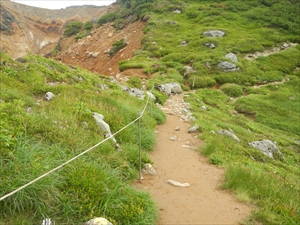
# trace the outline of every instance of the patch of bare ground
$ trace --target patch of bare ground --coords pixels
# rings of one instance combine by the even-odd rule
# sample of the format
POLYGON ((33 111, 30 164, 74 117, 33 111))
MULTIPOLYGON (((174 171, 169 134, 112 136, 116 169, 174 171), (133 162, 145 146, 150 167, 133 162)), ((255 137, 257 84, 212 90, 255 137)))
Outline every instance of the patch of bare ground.
MULTIPOLYGON (((222 182, 224 175, 224 170, 208 163, 208 159, 195 150, 202 147, 203 143, 194 132, 193 134, 188 133, 191 124, 180 119, 179 115, 169 111, 173 106, 167 105, 162 108, 168 112, 166 122, 162 125, 157 126, 157 144, 154 150, 150 155, 151 160, 153 160, 157 174, 156 176, 144 175, 144 179, 140 184, 138 181, 133 184, 136 188, 145 190, 149 192, 157 203, 160 210, 158 225, 180 225, 191 224, 195 225, 206 224, 236 224, 247 219, 251 211, 251 207, 238 201, 230 192, 223 190, 219 188, 222 182), (183 183, 189 183, 190 187, 176 187, 166 182, 171 179, 183 183), (169 140, 172 136, 175 141, 169 140), (180 130, 178 132, 178 126, 180 126, 180 130)), ((171 96, 171 102, 183 102, 183 95, 171 96)))

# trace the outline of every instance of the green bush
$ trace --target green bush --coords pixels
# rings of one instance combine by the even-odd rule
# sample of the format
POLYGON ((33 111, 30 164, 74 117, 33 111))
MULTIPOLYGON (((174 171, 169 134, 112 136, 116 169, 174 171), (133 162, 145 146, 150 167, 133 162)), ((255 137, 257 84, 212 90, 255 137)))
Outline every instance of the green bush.
POLYGON ((73 21, 69 23, 66 28, 63 35, 65 36, 63 37, 69 37, 78 33, 82 27, 83 25, 83 23, 79 21, 73 21))
POLYGON ((243 95, 243 90, 241 86, 237 84, 229 83, 223 85, 220 87, 220 91, 221 90, 227 95, 231 97, 238 97, 242 95, 243 95))
POLYGON ((100 26, 106 23, 111 22, 115 20, 116 16, 114 12, 110 12, 112 13, 108 13, 99 18, 98 23, 100 26))
POLYGON ((213 78, 206 76, 201 77, 199 76, 191 76, 188 80, 188 84, 190 88, 208 88, 213 86, 217 83, 216 82, 213 78))
POLYGON ((119 50, 127 46, 127 44, 124 39, 121 39, 121 40, 114 42, 110 51, 109 50, 109 55, 112 56, 119 50))
POLYGON ((141 88, 142 88, 142 83, 139 78, 135 77, 129 77, 128 81, 125 83, 129 84, 130 87, 141 88))

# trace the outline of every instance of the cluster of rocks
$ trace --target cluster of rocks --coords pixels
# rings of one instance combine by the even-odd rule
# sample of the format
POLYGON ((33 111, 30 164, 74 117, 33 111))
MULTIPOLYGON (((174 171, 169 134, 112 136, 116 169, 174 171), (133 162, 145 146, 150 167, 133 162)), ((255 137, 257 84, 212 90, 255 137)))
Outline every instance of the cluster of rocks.
POLYGON ((191 108, 190 104, 185 102, 184 100, 178 101, 180 100, 174 99, 176 100, 168 99, 166 102, 169 108, 164 108, 158 104, 156 105, 162 109, 162 110, 167 111, 168 114, 174 115, 178 115, 182 121, 194 121, 195 119, 195 118, 190 110, 191 108))
MULTIPOLYGON (((260 141, 255 141, 248 143, 251 147, 255 148, 261 152, 265 155, 272 159, 274 159, 274 154, 282 155, 282 154, 274 142, 270 140, 264 140, 260 141)), ((236 141, 236 142, 240 142, 240 140, 234 133, 232 129, 228 130, 223 129, 216 132, 219 134, 224 135, 230 137, 236 141)), ((212 133, 215 133, 213 130, 212 133)))

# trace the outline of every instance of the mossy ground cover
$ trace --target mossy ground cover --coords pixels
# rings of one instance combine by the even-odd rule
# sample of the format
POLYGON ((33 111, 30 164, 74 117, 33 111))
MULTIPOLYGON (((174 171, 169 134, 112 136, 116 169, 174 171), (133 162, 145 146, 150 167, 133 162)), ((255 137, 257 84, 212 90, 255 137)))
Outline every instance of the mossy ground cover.
MULTIPOLYGON (((143 109, 145 102, 134 98, 123 92, 119 86, 111 82, 109 78, 95 74, 80 68, 70 68, 53 60, 31 55, 24 57, 25 63, 20 63, 11 59, 5 55, 1 54, 1 90, 0 94, 1 130, 0 138, 1 142, 1 184, 0 193, 1 197, 70 159, 104 139, 103 135, 92 117, 92 112, 102 113, 114 133, 138 117, 138 111, 143 109), (50 102, 44 101, 43 96, 48 91, 54 92, 55 96, 50 102), (103 91, 103 86, 108 88, 103 91)), ((115 136, 123 151, 117 151, 111 141, 106 142, 70 164, 12 196, 0 202, 1 213, 0 218, 0 224, 30 224, 41 223, 42 219, 49 217, 61 224, 82 223, 96 216, 102 216, 108 218, 115 224, 153 224, 157 217, 157 211, 155 205, 148 194, 136 190, 130 187, 130 182, 138 176, 138 132, 137 123, 115 136)), ((146 152, 151 150, 155 144, 155 136, 153 130, 156 124, 164 122, 165 114, 154 106, 152 118, 148 107, 141 121, 142 141, 142 162, 149 162, 146 152)))

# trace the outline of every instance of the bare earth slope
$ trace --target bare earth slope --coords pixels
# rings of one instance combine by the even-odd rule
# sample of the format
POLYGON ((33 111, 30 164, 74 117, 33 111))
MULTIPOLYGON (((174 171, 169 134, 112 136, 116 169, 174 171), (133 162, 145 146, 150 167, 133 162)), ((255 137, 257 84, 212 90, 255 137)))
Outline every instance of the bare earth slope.
POLYGON ((64 9, 56 10, 44 9, 25 5, 9 1, 10 0, 5 0, 0 2, 0 13, 1 11, 0 20, 1 25, 0 28, 0 50, 10 54, 11 57, 15 59, 23 56, 30 52, 37 54, 43 55, 54 49, 57 44, 59 39, 62 37, 64 29, 67 23, 73 20, 79 20, 83 22, 90 20, 95 20, 106 13, 112 11, 118 6, 112 5, 105 7, 90 6, 72 7, 68 7, 64 9))
MULTIPOLYGON (((157 144, 155 150, 151 153, 150 157, 153 161, 157 174, 156 176, 144 175, 144 179, 141 184, 137 182, 135 186, 140 189, 144 189, 150 192, 160 209, 160 216, 158 224, 165 225, 182 225, 191 224, 195 225, 206 224, 239 224, 239 222, 244 220, 250 215, 251 207, 237 201, 233 195, 226 191, 218 188, 220 185, 224 175, 224 171, 208 163, 207 159, 194 150, 203 144, 196 134, 188 134, 188 129, 191 125, 188 123, 181 121, 178 115, 174 115, 173 111, 167 110, 167 118, 166 123, 157 127, 157 144), (165 181, 170 179, 183 183, 189 183, 190 187, 179 187, 173 186, 165 181), (169 139, 176 136, 175 142, 169 139), (180 131, 174 130, 180 125, 180 131), (191 148, 186 147, 191 145, 191 148)), ((171 98, 169 102, 170 106, 166 105, 170 110, 172 104, 177 104, 183 101, 182 94, 171 98)))

